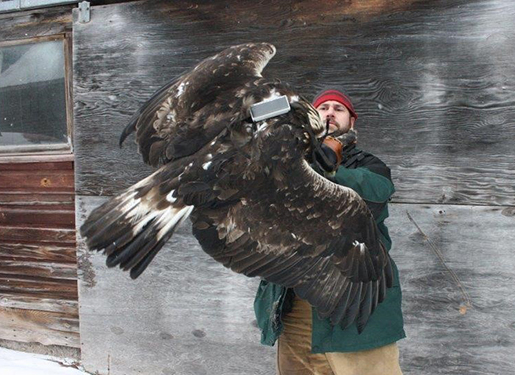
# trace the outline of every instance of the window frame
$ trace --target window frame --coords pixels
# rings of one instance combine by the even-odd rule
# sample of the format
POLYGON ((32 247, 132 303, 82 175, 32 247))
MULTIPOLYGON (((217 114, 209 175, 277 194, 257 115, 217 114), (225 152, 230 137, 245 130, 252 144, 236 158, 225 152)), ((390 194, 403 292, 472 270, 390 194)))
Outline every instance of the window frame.
POLYGON ((73 154, 73 100, 72 89, 73 81, 72 36, 71 32, 65 32, 51 35, 35 36, 26 38, 3 41, 0 42, 0 48, 19 45, 37 43, 51 41, 63 41, 64 65, 65 101, 66 122, 67 136, 67 142, 58 145, 54 144, 47 145, 43 144, 27 145, 0 146, 0 158, 7 157, 20 156, 35 157, 43 155, 68 154, 73 154))

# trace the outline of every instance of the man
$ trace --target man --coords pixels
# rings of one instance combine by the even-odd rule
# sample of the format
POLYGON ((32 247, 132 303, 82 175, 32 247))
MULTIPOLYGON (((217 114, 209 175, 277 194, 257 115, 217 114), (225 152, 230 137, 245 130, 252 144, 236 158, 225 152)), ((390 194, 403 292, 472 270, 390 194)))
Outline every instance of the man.
MULTIPOLYGON (((298 298, 292 290, 263 280, 260 284, 255 301, 255 310, 258 324, 262 331, 261 343, 272 346, 278 339, 277 360, 277 375, 400 375, 399 354, 396 342, 405 337, 401 307, 401 294, 397 266, 392 262, 394 273, 393 287, 388 290, 385 300, 376 308, 363 332, 358 334, 355 323, 343 331, 339 326, 332 326, 329 319, 319 319, 315 309, 307 302, 298 298)), ((389 168, 378 158, 355 147, 357 138, 354 126, 358 116, 349 98, 338 90, 333 89, 320 92, 314 99, 313 104, 324 120, 329 120, 329 132, 348 140, 342 152, 343 160, 336 173, 319 172, 338 184, 352 188, 365 200, 375 219, 381 235, 381 240, 387 249, 391 249, 391 240, 384 222, 388 215, 387 203, 394 190, 389 168)), ((325 148, 328 158, 332 150, 325 148)))

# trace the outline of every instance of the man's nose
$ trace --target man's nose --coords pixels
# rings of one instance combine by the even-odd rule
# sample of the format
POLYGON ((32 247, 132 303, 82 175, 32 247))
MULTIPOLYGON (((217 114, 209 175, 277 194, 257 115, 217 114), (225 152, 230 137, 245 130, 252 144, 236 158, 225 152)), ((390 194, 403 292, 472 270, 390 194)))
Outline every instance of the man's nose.
POLYGON ((326 117, 334 117, 334 110, 331 108, 329 108, 326 113, 326 117))

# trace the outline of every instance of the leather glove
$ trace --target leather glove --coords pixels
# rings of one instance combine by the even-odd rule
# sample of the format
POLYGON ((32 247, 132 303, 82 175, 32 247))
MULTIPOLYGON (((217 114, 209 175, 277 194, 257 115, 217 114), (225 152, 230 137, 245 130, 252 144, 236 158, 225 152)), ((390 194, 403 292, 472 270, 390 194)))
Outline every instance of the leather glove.
POLYGON ((338 168, 343 158, 342 154, 343 146, 341 142, 336 139, 332 137, 327 137, 323 142, 318 149, 315 150, 315 154, 316 164, 326 172, 331 174, 335 172, 338 168))

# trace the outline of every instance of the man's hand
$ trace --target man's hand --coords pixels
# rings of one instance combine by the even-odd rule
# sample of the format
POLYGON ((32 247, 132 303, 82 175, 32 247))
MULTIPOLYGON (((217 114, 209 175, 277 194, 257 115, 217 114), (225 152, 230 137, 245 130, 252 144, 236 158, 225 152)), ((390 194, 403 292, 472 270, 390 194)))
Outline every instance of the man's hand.
POLYGON ((319 149, 315 150, 315 156, 317 164, 326 172, 331 173, 335 172, 339 166, 342 160, 342 152, 343 146, 341 142, 332 137, 327 137, 321 145, 319 149))

